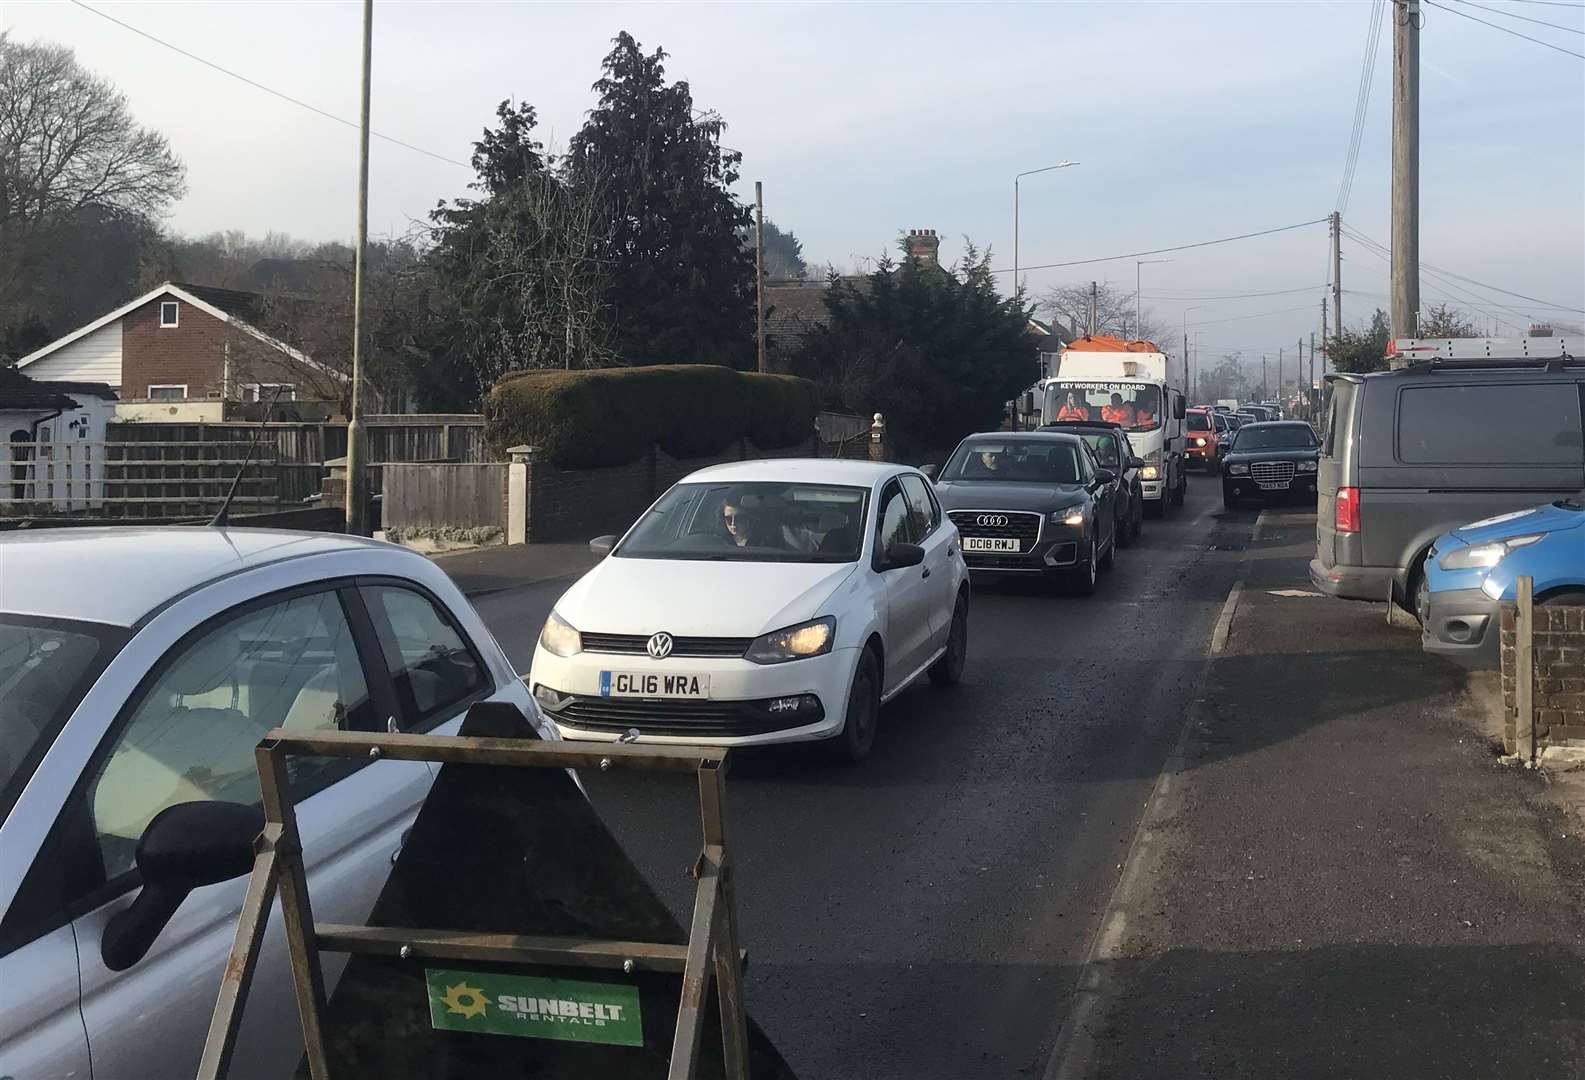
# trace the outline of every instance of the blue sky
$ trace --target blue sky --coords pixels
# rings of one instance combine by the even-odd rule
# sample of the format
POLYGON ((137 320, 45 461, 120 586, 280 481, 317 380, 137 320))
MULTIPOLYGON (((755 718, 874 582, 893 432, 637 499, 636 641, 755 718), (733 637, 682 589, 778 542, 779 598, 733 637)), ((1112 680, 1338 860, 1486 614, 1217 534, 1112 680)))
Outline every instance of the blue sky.
MULTIPOLYGON (((461 161, 502 97, 534 102, 547 140, 562 144, 580 124, 610 38, 621 28, 670 52, 669 75, 690 80, 698 107, 718 110, 730 124, 726 142, 745 153, 743 195, 764 180, 768 214, 802 238, 807 256, 848 266, 890 250, 900 229, 937 228, 949 259, 967 235, 1011 266, 1013 174, 1067 158, 1080 166, 1024 180, 1020 261, 1027 266, 1183 244, 1325 217, 1337 201, 1371 7, 1362 2, 942 4, 559 4, 375 3, 374 129, 461 161)), ((1422 259, 1470 278, 1552 302, 1585 309, 1585 62, 1431 7, 1422 36, 1422 259)), ((190 191, 169 221, 180 232, 276 230, 311 239, 350 238, 354 221, 356 132, 198 65, 72 4, 6 0, 0 22, 20 39, 70 43, 83 63, 124 89, 138 118, 166 133, 189 166, 190 191)), ((1164 324, 1200 323, 1202 350, 1273 351, 1317 329, 1327 254, 1326 226, 1317 225, 1261 239, 1179 253, 1145 269, 1145 300, 1164 324), (1270 298, 1225 295, 1290 289, 1309 290, 1270 298)), ((90 3, 123 21, 339 116, 357 117, 358 3, 90 3)), ((376 140, 371 171, 371 229, 391 233, 466 187, 469 171, 376 140)), ((1390 24, 1380 42, 1368 123, 1345 221, 1382 243, 1388 234, 1390 24)), ((1352 322, 1385 301, 1386 264, 1352 240, 1344 245, 1345 314, 1352 322)), ((1473 287, 1461 298, 1441 282, 1425 282, 1427 303, 1453 296, 1481 320, 1585 319, 1473 287)), ((1127 260, 1028 274, 1030 290, 1095 278, 1132 286, 1135 265, 1127 260)), ((1585 35, 1525 24, 1451 0, 1438 2, 1585 53, 1585 35)), ((1585 29, 1585 8, 1480 0, 1489 7, 1585 29)))

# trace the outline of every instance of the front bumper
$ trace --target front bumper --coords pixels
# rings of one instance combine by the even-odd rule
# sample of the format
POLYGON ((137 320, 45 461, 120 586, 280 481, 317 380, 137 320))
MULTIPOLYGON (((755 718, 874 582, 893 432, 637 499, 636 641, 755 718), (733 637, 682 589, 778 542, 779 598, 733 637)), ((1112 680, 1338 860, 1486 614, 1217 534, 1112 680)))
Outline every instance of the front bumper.
POLYGON ((1262 487, 1247 475, 1236 476, 1224 473, 1222 478, 1225 488, 1237 497, 1248 498, 1278 497, 1295 495, 1312 498, 1316 496, 1316 475, 1312 473, 1308 474, 1297 474, 1282 487, 1262 487))
POLYGON ((1479 588, 1428 592, 1425 618, 1422 627, 1422 645, 1425 652, 1442 656, 1474 669, 1495 669, 1500 667, 1500 620, 1501 602, 1492 599, 1479 588))
POLYGON ((553 722, 565 740, 614 741, 630 728, 638 729, 640 743, 739 747, 819 740, 836 736, 844 726, 847 697, 858 660, 858 648, 837 649, 826 655, 765 666, 736 658, 670 658, 658 661, 646 656, 584 652, 571 657, 557 657, 537 645, 528 681, 531 689, 543 685, 570 699, 554 709, 539 702, 541 713, 553 722), (710 675, 709 698, 685 701, 603 697, 600 691, 602 671, 710 675), (766 706, 769 701, 812 694, 819 704, 818 713, 771 713, 766 706))
POLYGON ((1389 594, 1389 589, 1397 586, 1400 573, 1396 567, 1383 567, 1342 565, 1324 566, 1318 557, 1309 563, 1309 573, 1312 584, 1324 594, 1340 598, 1384 602, 1389 594))
POLYGON ((997 574, 1044 573, 1078 566, 1086 535, 1082 527, 1047 524, 1031 550, 1014 554, 974 552, 960 548, 965 567, 975 574, 997 574))

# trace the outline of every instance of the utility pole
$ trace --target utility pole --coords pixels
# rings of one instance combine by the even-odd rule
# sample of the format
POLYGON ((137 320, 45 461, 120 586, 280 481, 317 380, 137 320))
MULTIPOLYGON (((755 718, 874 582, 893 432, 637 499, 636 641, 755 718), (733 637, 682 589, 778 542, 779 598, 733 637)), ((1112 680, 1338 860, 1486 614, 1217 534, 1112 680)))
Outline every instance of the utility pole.
POLYGON ((1098 294, 1098 283, 1092 280, 1090 294, 1088 317, 1088 335, 1092 336, 1096 333, 1098 294))
MULTIPOLYGON (((1340 239, 1341 229, 1340 212, 1334 211, 1331 217, 1332 261, 1332 280, 1334 321, 1333 337, 1340 337, 1342 332, 1341 271, 1340 239)), ((1324 298, 1323 300, 1323 340, 1325 333, 1324 298)))
POLYGON ((1312 418, 1315 418, 1317 413, 1315 397, 1315 336, 1313 331, 1310 335, 1310 361, 1308 387, 1306 398, 1312 418))
POLYGON ((345 524, 347 535, 368 536, 366 457, 361 414, 364 276, 367 233, 372 23, 372 0, 364 0, 363 11, 361 98, 355 251, 352 368, 346 463, 345 496, 345 524))
POLYGON ((1136 260, 1136 311, 1135 338, 1142 338, 1142 311, 1141 288, 1141 266, 1148 263, 1166 263, 1172 260, 1163 258, 1162 260, 1136 260))
POLYGON ((1394 25, 1393 123, 1392 128, 1391 323, 1392 338, 1415 336, 1419 307, 1419 261, 1418 250, 1419 194, 1419 33, 1421 13, 1418 0, 1393 0, 1394 25))
POLYGON ((1321 373, 1325 375, 1325 354, 1327 350, 1326 342, 1327 336, 1327 299, 1324 295, 1321 304, 1321 336, 1323 351, 1323 357, 1321 373))
POLYGON ((1262 387, 1261 400, 1264 401, 1269 399, 1268 385, 1267 380, 1267 358, 1264 353, 1261 358, 1262 366, 1262 387))
POLYGON ((1280 401, 1282 394, 1283 353, 1285 348, 1279 346, 1279 356, 1277 366, 1277 386, 1276 399, 1280 401))
POLYGON ((764 226, 762 182, 755 181, 756 230, 756 324, 757 370, 762 374, 767 372, 765 330, 764 273, 764 226))
MULTIPOLYGON (((1301 336, 1297 344, 1298 360, 1296 370, 1296 398, 1301 397, 1300 384, 1304 379, 1306 372, 1304 357, 1304 341, 1301 336)), ((1302 389, 1302 399, 1307 411, 1310 395, 1308 382, 1302 389)), ((1312 354, 1312 367, 1313 365, 1313 352, 1312 354)))

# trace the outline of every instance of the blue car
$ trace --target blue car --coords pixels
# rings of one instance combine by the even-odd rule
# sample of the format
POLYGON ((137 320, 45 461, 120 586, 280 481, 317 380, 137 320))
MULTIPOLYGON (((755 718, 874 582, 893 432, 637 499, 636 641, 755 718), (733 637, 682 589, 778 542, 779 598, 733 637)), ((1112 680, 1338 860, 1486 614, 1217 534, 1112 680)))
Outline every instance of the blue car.
POLYGON ((1421 619, 1424 651, 1454 659, 1470 667, 1495 669, 1500 666, 1500 604, 1515 600, 1517 578, 1532 576, 1536 603, 1585 604, 1585 494, 1523 511, 1500 515, 1460 527, 1436 540, 1427 557, 1415 606, 1421 619))

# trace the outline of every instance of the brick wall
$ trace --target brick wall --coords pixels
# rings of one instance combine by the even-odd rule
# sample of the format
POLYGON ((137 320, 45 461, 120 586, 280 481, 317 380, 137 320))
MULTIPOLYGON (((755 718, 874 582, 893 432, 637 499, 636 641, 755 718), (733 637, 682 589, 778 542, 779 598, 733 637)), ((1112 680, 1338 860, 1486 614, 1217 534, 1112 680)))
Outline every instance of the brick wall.
POLYGON ((284 382, 297 384, 299 398, 322 397, 305 383, 305 373, 289 360, 282 364, 270 359, 280 354, 256 339, 178 298, 178 326, 160 327, 160 304, 176 298, 159 297, 127 314, 122 320, 122 399, 147 398, 149 385, 187 385, 187 398, 201 400, 221 393, 226 375, 227 349, 230 345, 232 397, 236 399, 241 382, 284 382))
POLYGON ((663 491, 691 472, 713 465, 744 460, 813 457, 816 453, 813 438, 807 444, 778 450, 763 451, 743 441, 721 454, 704 458, 676 459, 656 447, 636 461, 623 466, 578 470, 561 469, 541 461, 531 462, 528 471, 528 541, 533 542, 581 541, 601 535, 623 533, 663 491))
MULTIPOLYGON (((1585 740, 1585 606, 1535 606, 1535 632, 1533 642, 1535 731, 1538 746, 1543 740, 1557 742, 1567 739, 1585 740)), ((1501 626, 1501 662, 1505 712, 1504 742, 1509 753, 1514 753, 1517 717, 1516 684, 1515 604, 1503 607, 1501 626)))

